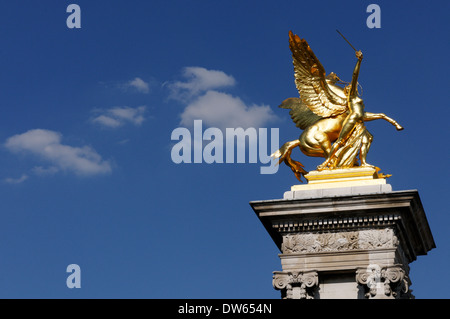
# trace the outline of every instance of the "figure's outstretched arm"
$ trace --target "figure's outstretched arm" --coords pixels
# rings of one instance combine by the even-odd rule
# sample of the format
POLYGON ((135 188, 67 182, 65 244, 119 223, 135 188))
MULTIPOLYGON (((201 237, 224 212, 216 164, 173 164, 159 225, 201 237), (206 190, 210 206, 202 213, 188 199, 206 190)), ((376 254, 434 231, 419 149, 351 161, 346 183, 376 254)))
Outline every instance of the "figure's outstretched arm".
POLYGON ((361 51, 357 51, 356 54, 356 58, 357 56, 358 60, 354 69, 352 78, 351 87, 350 93, 349 96, 350 97, 356 96, 358 80, 360 68, 363 57, 363 55, 361 51))

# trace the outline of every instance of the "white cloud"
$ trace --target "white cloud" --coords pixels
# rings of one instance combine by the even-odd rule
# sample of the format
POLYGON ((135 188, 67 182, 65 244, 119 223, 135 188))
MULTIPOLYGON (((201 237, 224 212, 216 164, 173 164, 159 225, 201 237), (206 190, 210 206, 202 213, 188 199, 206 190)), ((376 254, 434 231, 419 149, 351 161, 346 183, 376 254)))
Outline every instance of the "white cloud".
POLYGON ((187 79, 184 83, 179 81, 171 83, 168 86, 171 91, 170 97, 179 100, 184 100, 207 91, 209 90, 234 86, 236 82, 233 76, 228 75, 222 71, 214 70, 209 70, 202 67, 186 67, 183 71, 183 77, 187 79))
POLYGON ((110 173, 112 169, 109 161, 104 161, 101 157, 95 150, 88 146, 77 147, 61 144, 62 136, 60 133, 48 130, 40 129, 35 129, 24 133, 13 136, 7 139, 4 145, 10 151, 14 153, 21 153, 34 155, 47 162, 51 166, 48 168, 37 167, 33 170, 37 173, 53 173, 57 171, 62 171, 71 172, 82 176, 110 173))
POLYGON ((253 127, 257 128, 262 126, 268 122, 277 119, 269 106, 265 105, 252 105, 248 106, 238 97, 233 97, 232 95, 221 92, 213 91, 209 91, 188 104, 181 116, 181 124, 188 126, 193 124, 194 120, 199 119, 203 120, 206 125, 222 128, 235 128, 240 127, 244 128, 253 127))
POLYGON ((9 184, 19 184, 23 182, 28 179, 28 175, 24 174, 20 177, 15 179, 16 178, 5 178, 4 181, 5 182, 9 184))
POLYGON ((236 82, 234 77, 218 70, 211 70, 201 67, 187 67, 183 69, 183 77, 187 80, 174 82, 167 85, 171 91, 169 97, 181 101, 186 102, 186 106, 184 110, 181 114, 181 124, 188 126, 192 125, 194 120, 201 119, 206 125, 223 128, 244 127, 242 128, 255 127, 260 127, 270 121, 277 119, 269 106, 265 105, 247 105, 239 98, 217 90, 235 86, 236 82))
POLYGON ((132 88, 141 93, 148 94, 150 91, 149 83, 145 82, 145 81, 138 77, 136 77, 136 78, 128 82, 123 86, 126 88, 132 88))
POLYGON ((143 123, 145 119, 144 115, 146 111, 146 107, 144 106, 134 108, 128 107, 115 107, 105 110, 94 110, 95 113, 101 113, 95 117, 90 120, 94 123, 100 124, 102 126, 112 128, 116 128, 124 125, 128 123, 139 126, 143 123))
POLYGON ((187 80, 169 83, 167 86, 171 91, 169 97, 186 103, 185 109, 181 114, 181 124, 185 126, 189 126, 193 125, 194 120, 202 120, 207 126, 222 128, 235 128, 239 127, 246 128, 253 127, 258 128, 264 125, 268 122, 279 119, 268 105, 258 105, 254 104, 248 105, 238 97, 222 92, 226 88, 232 87, 236 85, 236 81, 234 77, 218 70, 209 70, 202 67, 187 67, 183 69, 183 77, 187 80))
POLYGON ((104 115, 100 115, 92 119, 92 122, 100 124, 100 125, 112 128, 115 128, 123 125, 124 124, 120 121, 111 117, 104 115))
POLYGON ((58 172, 59 170, 57 167, 53 166, 47 167, 37 166, 32 169, 32 171, 33 173, 40 176, 51 175, 52 175, 58 172))

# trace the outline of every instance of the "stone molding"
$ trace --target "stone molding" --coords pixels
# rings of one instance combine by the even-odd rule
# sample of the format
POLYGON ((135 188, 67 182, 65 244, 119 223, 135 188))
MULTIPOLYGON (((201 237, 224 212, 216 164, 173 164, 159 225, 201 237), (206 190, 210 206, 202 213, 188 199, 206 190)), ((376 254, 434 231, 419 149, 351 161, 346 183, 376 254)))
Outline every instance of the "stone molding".
POLYGON ((319 284, 318 275, 317 271, 306 271, 302 272, 274 272, 273 279, 273 286, 276 290, 280 290, 282 295, 282 299, 313 299, 319 284))
POLYGON ((389 214, 391 215, 359 216, 347 216, 328 218, 323 218, 323 217, 315 219, 293 219, 278 221, 274 221, 271 226, 275 230, 281 233, 286 232, 324 231, 331 230, 336 231, 354 228, 371 227, 383 227, 390 226, 401 220, 401 216, 397 214, 389 214))

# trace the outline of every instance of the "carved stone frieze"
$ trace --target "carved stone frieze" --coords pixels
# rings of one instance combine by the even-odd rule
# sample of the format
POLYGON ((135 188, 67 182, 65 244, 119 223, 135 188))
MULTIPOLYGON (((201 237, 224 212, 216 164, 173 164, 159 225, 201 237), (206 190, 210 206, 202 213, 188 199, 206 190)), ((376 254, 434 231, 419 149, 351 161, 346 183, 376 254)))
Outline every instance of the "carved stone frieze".
POLYGON ((303 272, 274 272, 273 281, 273 285, 276 290, 280 290, 282 295, 282 299, 314 299, 314 296, 319 284, 318 275, 317 271, 305 271, 303 272))
POLYGON ((393 248, 398 246, 399 242, 392 228, 387 228, 385 229, 377 229, 363 230, 359 231, 359 235, 358 248, 361 249, 365 249, 388 248, 393 248))
POLYGON ((365 249, 363 250, 383 248, 394 248, 398 246, 398 240, 395 235, 394 230, 390 228, 384 229, 365 229, 357 231, 328 232, 316 233, 296 233, 283 236, 282 251, 284 254, 297 253, 307 253, 328 252, 352 250, 365 249))

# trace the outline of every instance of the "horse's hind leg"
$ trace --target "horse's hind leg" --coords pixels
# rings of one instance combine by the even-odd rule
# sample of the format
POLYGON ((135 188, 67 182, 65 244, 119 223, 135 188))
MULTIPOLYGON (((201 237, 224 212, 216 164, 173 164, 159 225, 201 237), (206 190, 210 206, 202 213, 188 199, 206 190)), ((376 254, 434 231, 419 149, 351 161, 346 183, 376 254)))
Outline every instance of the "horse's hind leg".
POLYGON ((304 132, 300 137, 301 145, 300 143, 300 148, 305 155, 315 157, 323 157, 327 160, 323 163, 317 167, 318 170, 322 170, 327 168, 329 164, 332 145, 330 137, 327 133, 320 130, 309 131, 311 132, 304 132))
POLYGON ((328 135, 325 133, 321 131, 317 131, 314 135, 315 140, 317 141, 320 148, 323 152, 322 156, 326 158, 328 158, 330 154, 332 146, 328 135))
POLYGON ((300 148, 303 153, 308 156, 315 157, 323 157, 327 158, 330 152, 331 148, 331 143, 327 134, 321 131, 317 130, 313 132, 309 132, 305 131, 299 138, 300 144, 300 148))

